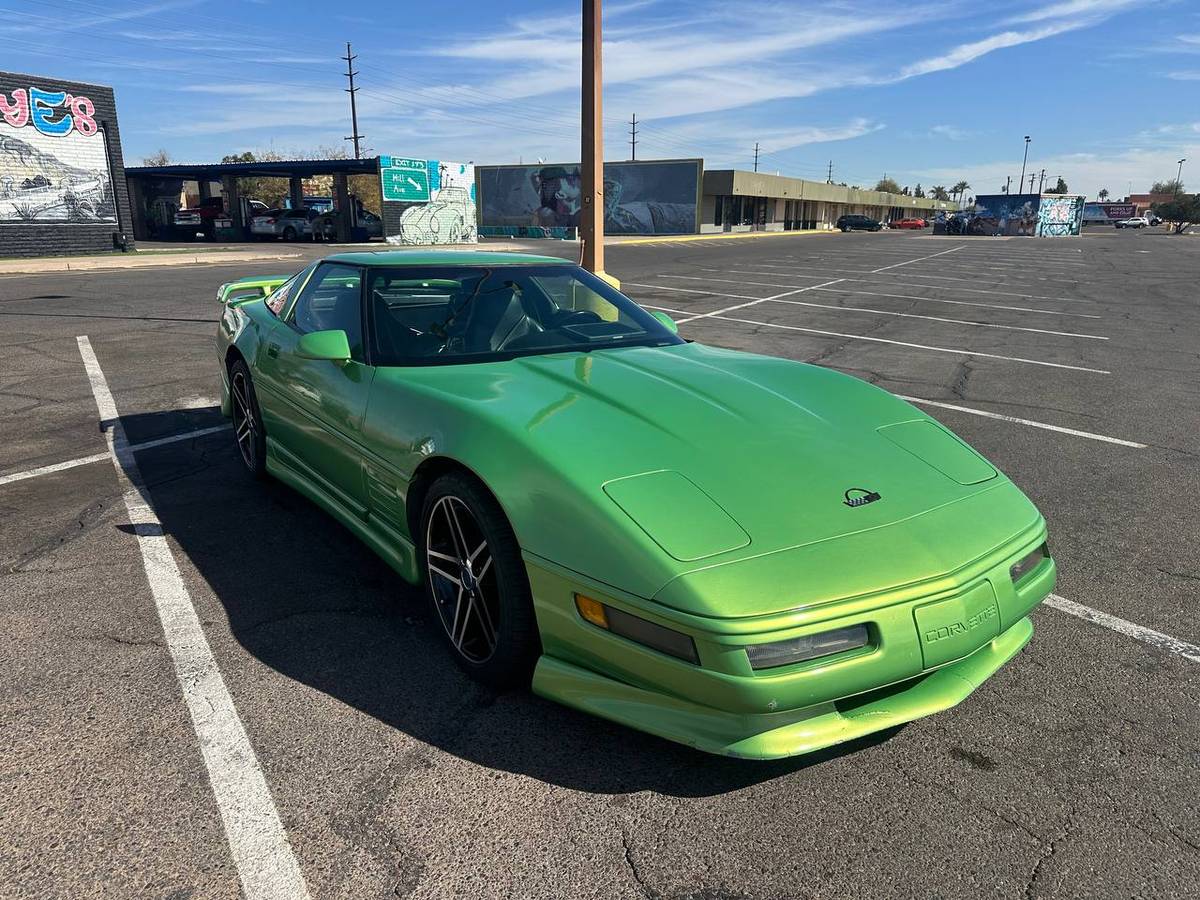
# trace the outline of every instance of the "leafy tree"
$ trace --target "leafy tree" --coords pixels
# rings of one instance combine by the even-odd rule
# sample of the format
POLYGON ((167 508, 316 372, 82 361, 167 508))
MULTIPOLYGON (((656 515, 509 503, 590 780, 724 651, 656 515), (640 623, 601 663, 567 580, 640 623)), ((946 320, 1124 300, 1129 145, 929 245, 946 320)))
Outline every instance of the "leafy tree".
POLYGON ((929 196, 933 199, 941 201, 948 201, 950 196, 947 190, 944 186, 938 185, 930 188, 929 192, 929 196))
POLYGON ((1098 197, 1101 202, 1106 201, 1110 194, 1110 193, 1106 188, 1099 190, 1098 197))
POLYGON ((1056 185, 1052 188, 1047 188, 1045 193, 1052 194, 1065 194, 1068 190, 1068 185, 1060 175, 1057 180, 1056 185))
POLYGON ((918 183, 915 187, 913 192, 913 196, 917 198, 923 198, 926 196, 924 192, 920 183, 918 183))
POLYGON ((900 185, 893 179, 885 176, 879 180, 875 186, 874 190, 878 191, 899 194, 901 191, 900 185))
POLYGON ((172 162, 170 155, 165 149, 160 149, 151 155, 143 158, 142 163, 145 166, 165 166, 172 162))
POLYGON ((1200 195, 1180 195, 1178 198, 1165 203, 1156 204, 1152 208, 1169 226, 1172 233, 1183 233, 1189 226, 1200 223, 1200 195))
POLYGON ((1150 193, 1157 193, 1180 194, 1183 192, 1183 182, 1177 179, 1172 179, 1168 181, 1158 181, 1154 182, 1150 189, 1150 193))

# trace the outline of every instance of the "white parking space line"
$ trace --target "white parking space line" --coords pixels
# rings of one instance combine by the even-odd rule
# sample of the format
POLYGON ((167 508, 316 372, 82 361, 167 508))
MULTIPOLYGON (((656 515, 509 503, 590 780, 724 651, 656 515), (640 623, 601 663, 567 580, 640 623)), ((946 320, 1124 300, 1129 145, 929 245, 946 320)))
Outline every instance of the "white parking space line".
POLYGON ((915 404, 947 409, 1006 422, 1024 425, 1045 430, 1138 449, 1146 449, 1148 445, 1095 433, 1050 424, 954 404, 897 394, 899 398, 915 404))
MULTIPOLYGON (((0 486, 11 483, 109 459, 109 454, 106 452, 77 458, 24 471, 0 476, 0 486)), ((130 451, 134 452, 195 438, 229 429, 229 424, 223 424, 127 446, 130 451)))
POLYGON ((703 318, 721 316, 725 313, 766 302, 775 300, 838 283, 843 279, 836 279, 822 284, 792 290, 764 298, 756 299, 749 302, 735 305, 714 311, 691 316, 678 320, 677 324, 683 324, 703 318))
POLYGON ((756 298, 745 295, 686 288, 677 288, 661 285, 623 281, 622 286, 641 287, 653 290, 658 290, 701 295, 718 298, 760 300, 765 298, 756 298))
POLYGON ((840 305, 820 304, 803 301, 796 301, 780 298, 773 298, 771 302, 787 303, 814 308, 881 315, 939 322, 976 327, 1001 329, 1093 340, 1109 340, 1106 336, 1083 333, 1075 333, 1030 327, 1000 324, 933 316, 879 309, 840 305))
POLYGON ((211 650, 126 437, 115 403, 87 335, 76 338, 104 430, 131 523, 135 528, 145 570, 184 699, 190 715, 246 900, 306 900, 310 895, 262 771, 211 650))
MULTIPOLYGON (((1100 319, 1101 315, 1064 312, 1059 310, 1054 310, 978 302, 913 296, 882 292, 873 292, 850 288, 837 289, 831 288, 820 288, 819 290, 837 293, 847 293, 863 296, 870 296, 887 297, 912 301, 927 302, 1024 312, 1048 315, 1100 319)), ((914 288, 920 288, 914 284, 914 288)))
MULTIPOLYGON (((876 275, 875 271, 842 268, 836 265, 806 266, 799 267, 757 262, 753 265, 775 269, 789 270, 789 275, 782 272, 753 272, 749 274, 776 275, 786 277, 796 277, 813 278, 822 276, 802 274, 806 271, 814 271, 830 274, 837 273, 846 276, 845 280, 869 282, 864 279, 850 276, 865 276, 876 275)), ((1036 296, 1026 292, 998 291, 952 286, 927 285, 926 287, 948 290, 1006 294, 1034 299, 1059 300, 1063 302, 1081 302, 1090 303, 1095 301, 1080 298, 1036 296)), ((951 276, 937 276, 906 272, 893 272, 889 274, 898 277, 935 279, 976 284, 981 283, 980 278, 971 278, 951 276)), ((983 282, 995 287, 1013 287, 1014 285, 1003 282, 983 282)), ((702 267, 706 270, 727 272, 731 270, 702 267)))
MULTIPOLYGON (((1101 315, 1076 313, 1045 309, 948 299, 923 297, 882 292, 873 292, 850 288, 834 288, 814 286, 813 290, 828 292, 892 298, 904 300, 1026 312, 1048 315, 1101 319, 1101 315)), ((656 277, 707 282, 719 282, 781 288, 793 286, 781 284, 745 281, 734 279, 722 279, 703 276, 669 275, 663 274, 656 277)), ((731 274, 740 274, 734 270, 713 270, 731 274)), ((840 281, 859 283, 858 279, 846 278, 840 281)), ((653 286, 666 290, 684 290, 667 288, 660 285, 653 286)), ((766 273, 744 272, 743 274, 776 274, 766 273)), ((785 274, 776 277, 790 277, 785 274)), ((696 293, 708 293, 700 290, 696 293)), ((914 285, 915 290, 921 286, 914 285)))
POLYGON ((1200 647, 1127 620, 1099 611, 1052 593, 1044 600, 1044 604, 1060 611, 1112 630, 1127 637, 1140 641, 1160 650, 1180 656, 1190 661, 1200 663, 1200 647))
POLYGON ((109 458, 109 454, 105 452, 52 464, 16 473, 0 476, 0 486, 85 465, 101 461, 109 458))
MULTIPOLYGON (((988 358, 1040 366, 1105 375, 1112 375, 1110 371, 1087 367, 989 353, 967 349, 938 347, 870 336, 841 333, 784 324, 745 319, 724 315, 717 312, 678 320, 678 325, 701 318, 711 318, 755 326, 789 330, 853 340, 880 343, 942 353, 983 358, 988 358)), ((642 303, 643 307, 679 314, 687 315, 686 312, 665 307, 642 303)))
POLYGON ((967 245, 960 245, 940 252, 910 260, 893 264, 875 269, 872 273, 877 273, 904 266, 956 252, 964 249, 967 245))

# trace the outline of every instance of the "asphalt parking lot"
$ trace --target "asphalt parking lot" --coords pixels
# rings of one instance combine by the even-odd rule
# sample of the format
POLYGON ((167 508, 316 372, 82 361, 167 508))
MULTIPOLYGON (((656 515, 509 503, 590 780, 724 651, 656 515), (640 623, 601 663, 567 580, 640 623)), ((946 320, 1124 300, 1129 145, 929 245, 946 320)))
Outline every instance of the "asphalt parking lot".
POLYGON ((248 870, 280 898, 482 897, 773 900, 777 898, 1195 897, 1200 891, 1200 438, 1200 239, 1108 230, 1073 239, 944 238, 909 232, 618 244, 608 249, 608 268, 637 302, 672 313, 686 338, 835 367, 920 403, 1008 473, 1045 513, 1060 574, 1054 604, 1036 610, 1033 643, 959 707, 874 739, 805 758, 769 764, 714 758, 600 721, 521 692, 492 696, 462 677, 445 652, 420 599, 335 521, 280 484, 249 485, 217 407, 214 288, 225 279, 281 270, 279 262, 0 277, 0 897, 237 898, 248 870), (227 784, 205 764, 222 750, 199 742, 190 709, 155 604, 163 590, 183 590, 237 714, 220 734, 243 730, 256 782, 227 784), (154 510, 145 519, 105 441, 117 417, 154 510), (229 828, 289 851, 295 862, 230 854, 229 828), (279 817, 264 822, 217 799, 252 795, 266 789, 279 817), (161 548, 156 569, 143 557, 145 546, 161 548))

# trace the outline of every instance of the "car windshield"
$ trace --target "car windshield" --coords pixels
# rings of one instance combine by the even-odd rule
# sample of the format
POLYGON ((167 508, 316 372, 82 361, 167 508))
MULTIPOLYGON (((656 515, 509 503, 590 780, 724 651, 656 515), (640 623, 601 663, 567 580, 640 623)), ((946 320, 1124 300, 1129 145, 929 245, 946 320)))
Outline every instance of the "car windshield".
POLYGON ((683 342, 659 321, 601 279, 574 265, 537 265, 371 268, 367 275, 367 295, 371 313, 373 359, 380 365, 430 365, 496 361, 525 355, 589 351, 616 347, 676 345, 683 342))

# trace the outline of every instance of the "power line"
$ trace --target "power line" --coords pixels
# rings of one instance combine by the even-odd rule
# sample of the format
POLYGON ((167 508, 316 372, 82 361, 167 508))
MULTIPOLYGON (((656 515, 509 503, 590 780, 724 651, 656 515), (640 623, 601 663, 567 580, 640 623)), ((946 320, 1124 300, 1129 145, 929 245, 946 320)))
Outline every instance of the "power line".
POLYGON ((348 41, 346 45, 347 55, 343 58, 347 63, 347 76, 349 80, 349 88, 345 90, 350 94, 350 98, 352 122, 352 135, 344 139, 353 141, 355 159, 361 158, 360 139, 366 136, 360 134, 357 121, 356 100, 356 93, 357 89, 354 84, 354 78, 357 73, 352 68, 353 60, 357 58, 351 51, 351 45, 348 41))

